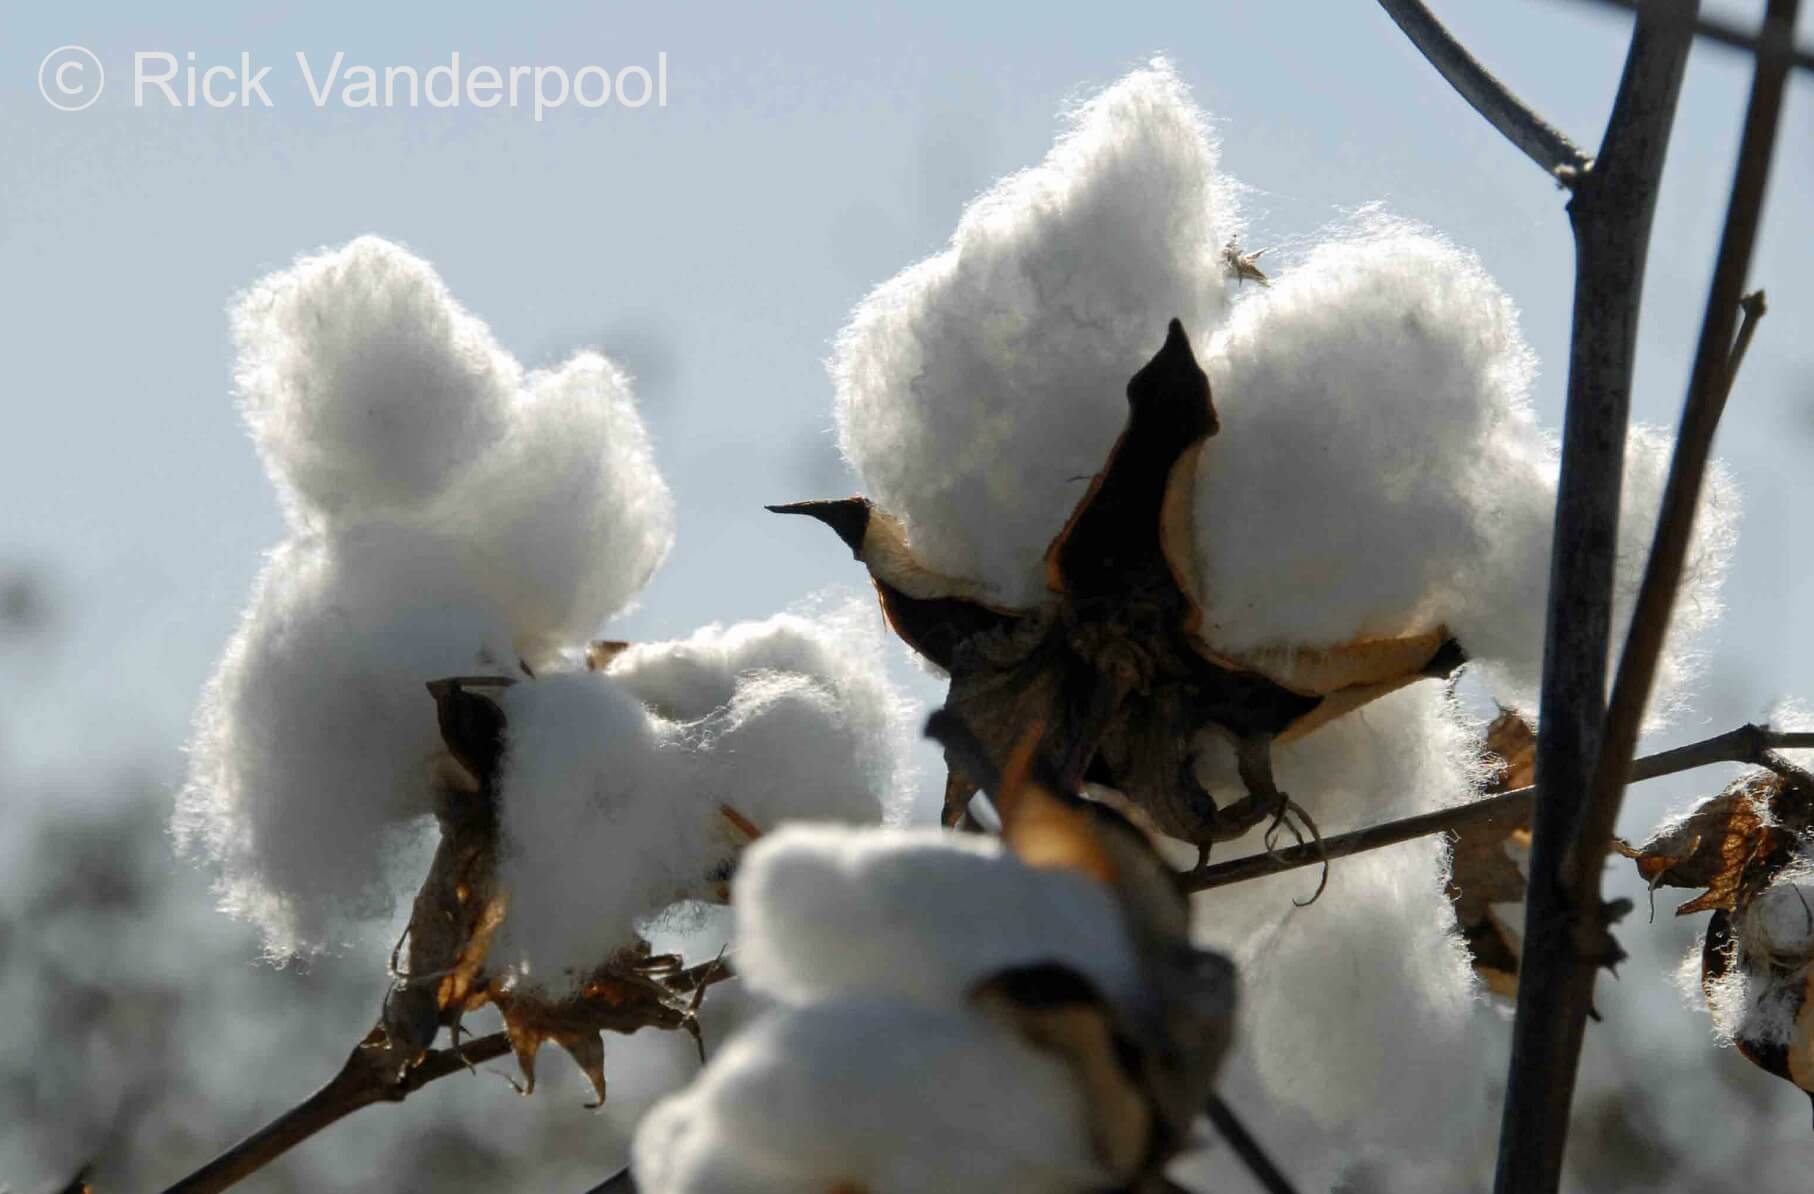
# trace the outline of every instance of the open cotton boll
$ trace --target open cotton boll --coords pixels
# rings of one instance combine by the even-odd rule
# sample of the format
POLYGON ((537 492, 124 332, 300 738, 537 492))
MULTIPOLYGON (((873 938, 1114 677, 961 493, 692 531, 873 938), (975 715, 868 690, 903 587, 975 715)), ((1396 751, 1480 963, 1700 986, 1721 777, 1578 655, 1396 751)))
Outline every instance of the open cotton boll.
POLYGON ((367 235, 340 248, 308 257, 259 281, 236 302, 231 323, 239 356, 235 374, 244 414, 270 473, 284 491, 294 516, 351 518, 420 507, 437 496, 498 437, 507 418, 506 404, 520 381, 518 365, 496 345, 485 325, 456 304, 429 263, 380 238, 367 235))
POLYGON ((852 999, 781 1011, 758 1021, 723 1047, 692 1086, 654 1106, 637 1131, 631 1152, 638 1188, 652 1194, 797 1194, 801 1191, 860 1189, 869 1194, 937 1194, 957 1190, 1009 1190, 1025 1194, 1076 1194, 1105 1187, 1107 1178, 1093 1157, 1086 1107, 1080 1088, 1060 1061, 1025 1044, 1010 1030, 972 1012, 874 999, 852 999))
MULTIPOLYGON (((1206 362, 1223 429, 1205 445, 1198 471, 1196 545, 1206 638, 1235 654, 1271 647, 1315 647, 1445 625, 1483 669, 1499 698, 1525 708, 1533 705, 1540 666, 1558 466, 1554 440, 1536 424, 1526 401, 1534 362, 1508 298, 1470 255, 1423 231, 1376 216, 1322 246, 1233 313, 1206 362)), ((1714 620, 1738 502, 1728 472, 1716 466, 1710 475, 1658 685, 1657 708, 1666 709, 1691 671, 1694 635, 1714 620)), ((1615 633, 1621 637, 1636 595, 1667 473, 1671 439, 1653 430, 1634 426, 1626 453, 1615 601, 1615 633)))
POLYGON ((903 520, 916 553, 932 570, 981 581, 1009 604, 1031 604, 1042 592, 1038 562, 1122 429, 1127 380, 1159 346, 1173 317, 1196 329, 1215 323, 1227 303, 1217 251, 1232 230, 1232 193, 1216 174, 1216 149, 1182 82, 1164 62, 1123 78, 1076 110, 1066 131, 1041 164, 1003 180, 967 208, 946 250, 885 282, 861 302, 839 338, 832 363, 841 447, 879 505, 903 520))
POLYGON ((438 523, 470 548, 475 572, 498 593, 519 633, 540 641, 527 653, 543 657, 554 648, 584 641, 594 635, 604 620, 627 607, 672 546, 674 517, 672 496, 655 466, 651 442, 638 412, 627 376, 603 356, 582 351, 556 370, 532 372, 508 407, 509 425, 503 441, 452 488, 437 510, 438 523))
POLYGON ((655 720, 632 694, 597 672, 560 673, 512 686, 498 698, 507 722, 506 750, 498 787, 500 814, 498 879, 508 910, 489 952, 492 961, 536 987, 558 994, 634 941, 639 922, 704 889, 716 855, 709 810, 697 796, 689 774, 696 762, 668 726, 655 720))
POLYGON ((204 848, 221 867, 220 886, 228 909, 259 924, 273 955, 319 951, 337 943, 352 921, 389 915, 396 897, 384 881, 382 858, 397 831, 434 810, 429 765, 442 746, 426 681, 450 675, 500 671, 514 659, 510 634, 457 568, 457 554, 444 541, 416 530, 373 526, 342 536, 294 540, 274 552, 204 696, 190 749, 189 771, 174 823, 179 839, 204 848))
POLYGON ((802 825, 776 832, 749 849, 734 885, 739 970, 752 988, 786 1002, 805 1003, 842 993, 869 992, 931 1004, 961 1002, 976 981, 1012 966, 1049 961, 1065 963, 1094 980, 1112 1000, 1134 1001, 1139 994, 1136 967, 1119 909, 1107 887, 1080 874, 1030 868, 1006 852, 1000 840, 933 829, 866 830, 802 825))

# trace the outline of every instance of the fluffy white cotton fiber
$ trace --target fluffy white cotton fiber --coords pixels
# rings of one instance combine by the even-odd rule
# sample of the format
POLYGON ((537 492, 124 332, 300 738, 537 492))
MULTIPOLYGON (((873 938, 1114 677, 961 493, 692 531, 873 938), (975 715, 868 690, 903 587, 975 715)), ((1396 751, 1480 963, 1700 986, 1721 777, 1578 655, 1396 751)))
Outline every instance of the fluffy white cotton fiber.
POLYGON ((861 1190, 869 1194, 938 1194, 959 1190, 1009 1190, 1031 1194, 1077 1194, 1104 1186, 1104 1176, 1093 1158, 1083 1095, 1060 1061, 1025 1044, 1004 1027, 964 1010, 874 998, 844 1000, 772 1013, 731 1040, 690 1087, 658 1104, 641 1123, 632 1150, 638 1186, 649 1194, 790 1194, 797 1191, 861 1190))
POLYGON ((632 645, 611 661, 609 674, 665 719, 698 724, 696 733, 713 743, 727 799, 761 825, 773 825, 781 816, 814 817, 808 792, 826 792, 825 815, 843 819, 837 793, 865 793, 891 801, 906 792, 913 775, 899 744, 914 733, 908 706, 885 678, 882 631, 867 600, 853 599, 799 613, 784 613, 759 622, 706 626, 682 641, 632 645))
POLYGON ((392 895, 382 873, 383 856, 411 822, 431 812, 430 759, 442 747, 425 681, 439 676, 507 671, 516 661, 508 626, 456 565, 446 543, 420 533, 370 526, 332 538, 300 537, 272 552, 248 608, 205 693, 190 750, 190 771, 174 821, 179 838, 204 846, 220 865, 223 898, 229 910, 260 923, 271 952, 282 955, 334 945, 350 920, 388 913, 392 895))
POLYGON ((1205 608, 1204 634, 1219 646, 1237 652, 1284 643, 1316 646, 1425 629, 1500 603, 1492 592, 1498 555, 1528 547, 1528 539, 1507 534, 1501 520, 1541 510, 1546 444, 1524 402, 1532 364, 1508 299, 1469 257, 1433 236, 1377 220, 1354 236, 1320 244, 1257 299, 1240 305, 1216 338, 1207 365, 1223 431, 1203 449, 1196 505, 1198 568, 1205 608))
POLYGON ((834 826, 802 826, 779 834, 751 853, 736 883, 738 970, 754 989, 787 1003, 806 1003, 841 993, 876 994, 928 1003, 959 1002, 979 979, 1009 967, 1053 960, 1073 967, 1115 998, 1133 998, 1136 969, 1120 913, 1106 887, 1079 874, 1031 870, 1009 857, 997 838, 960 837, 930 829, 881 834, 834 826))
MULTIPOLYGON (((1304 871, 1204 893, 1194 901, 1198 939, 1235 956, 1245 990, 1238 1037, 1270 1096, 1357 1142, 1426 1147, 1435 1123, 1465 1123, 1484 1112, 1487 1094, 1483 1070, 1463 1061, 1481 1049, 1473 974, 1443 887, 1444 847, 1434 838, 1332 862, 1327 890, 1307 907, 1292 905, 1315 891, 1316 873, 1304 871)), ((1427 811, 1472 797, 1479 778, 1471 754, 1477 731, 1462 718, 1448 693, 1436 685, 1411 686, 1274 752, 1278 785, 1308 809, 1325 834, 1427 811)), ((1234 793, 1232 753, 1211 739, 1198 768, 1211 792, 1234 793)))
POLYGON ((528 647, 580 643, 595 634, 605 619, 627 608, 661 562, 672 543, 673 501, 655 466, 651 442, 637 410, 628 377, 604 356, 582 351, 557 369, 530 372, 510 406, 511 418, 505 435, 433 512, 433 520, 469 548, 476 575, 485 576, 524 635, 540 639, 528 647))
POLYGON ((431 529, 455 542, 513 615, 514 632, 537 641, 582 638, 629 602, 664 556, 672 539, 672 502, 623 372, 599 354, 583 351, 556 369, 526 370, 492 338, 489 328, 455 302, 429 264, 388 241, 369 236, 307 258, 260 281, 240 299, 233 314, 242 411, 298 530, 335 530, 375 519, 431 529))
POLYGON ((616 659, 609 674, 571 672, 513 686, 500 700, 510 728, 501 786, 500 882, 510 910, 490 953, 497 966, 554 992, 625 945, 643 923, 680 899, 714 897, 747 840, 725 807, 766 835, 794 818, 871 824, 882 819, 898 796, 908 750, 903 716, 882 675, 879 641, 850 638, 850 616, 824 626, 792 614, 762 622, 709 628, 682 642, 639 646, 616 659))
POLYGON ((861 303, 839 339, 833 363, 841 444, 876 502, 903 519, 916 550, 933 570, 985 582, 1004 601, 1026 605, 1039 596, 1038 561, 1121 430, 1127 377, 1158 347, 1173 316, 1195 330, 1213 323, 1227 304, 1217 255, 1232 226, 1232 193, 1215 172, 1216 152, 1203 119, 1168 66, 1159 63, 1114 85, 1079 108, 1045 162, 1000 182, 967 208, 947 249, 881 285, 861 303))
POLYGON ((987 1189, 1080 1194, 1112 1184, 1096 1158, 1081 1083, 1054 1055, 1039 1051, 969 1003, 973 986, 1011 966, 1061 962, 1092 978, 1112 1000, 1144 998, 1122 916, 1107 887, 1079 874, 1030 868, 992 841, 947 831, 799 826, 776 833, 751 849, 735 883, 737 966, 752 989, 782 1004, 723 1047, 693 1086, 657 1105, 638 1130, 632 1154, 639 1187, 651 1194, 784 1194, 800 1190, 860 1189, 875 1194, 987 1189))
MULTIPOLYGON (((1539 673, 1558 462, 1554 442, 1536 423, 1525 399, 1534 366, 1509 301, 1470 255, 1423 231, 1373 215, 1315 248, 1262 295, 1240 305, 1213 340, 1207 365, 1223 428, 1204 448, 1198 475, 1197 552, 1207 638, 1232 653, 1282 646, 1320 646, 1444 625, 1482 666, 1503 701, 1532 707, 1539 673)), ((1737 505, 1728 474, 1715 468, 1703 508, 1658 694, 1667 705, 1686 676, 1691 638, 1714 618, 1737 505)), ((1637 590, 1667 471, 1670 438, 1641 426, 1631 433, 1626 462, 1614 633, 1621 632, 1637 590)))
POLYGON ((245 416, 268 468, 300 518, 332 517, 420 507, 435 498, 500 436, 522 370, 494 341, 487 326, 457 305, 429 264, 376 237, 363 237, 335 251, 308 257, 259 281, 237 302, 231 322, 239 355, 235 373, 245 416))

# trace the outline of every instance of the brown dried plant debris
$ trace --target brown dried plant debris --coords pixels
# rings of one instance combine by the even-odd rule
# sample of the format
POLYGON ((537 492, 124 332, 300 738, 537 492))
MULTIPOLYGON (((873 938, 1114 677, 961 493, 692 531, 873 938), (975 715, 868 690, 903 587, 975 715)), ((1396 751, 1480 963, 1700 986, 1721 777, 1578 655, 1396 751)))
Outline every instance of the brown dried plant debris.
POLYGON ((1705 889, 1677 908, 1677 915, 1711 911, 1701 954, 1702 985, 1710 1006, 1743 1056, 1814 1098, 1814 897, 1814 776, 1775 759, 1775 769, 1749 773, 1659 831, 1640 847, 1616 843, 1650 885, 1705 889))
POLYGON ((1804 776, 1765 770, 1743 776, 1720 793, 1694 807, 1687 815, 1664 825, 1646 842, 1636 847, 1616 840, 1617 851, 1632 860, 1650 887, 1704 888, 1702 894, 1677 907, 1677 916, 1713 910, 1734 912, 1741 902, 1757 894, 1794 856, 1798 844, 1814 827, 1814 786, 1804 776))
POLYGON ((1074 1076, 1090 1110, 1091 1141, 1119 1191, 1164 1190, 1163 1166, 1189 1142, 1190 1125, 1207 1101, 1233 1033, 1235 973, 1226 957, 1194 947, 1189 936, 1189 904, 1178 877, 1141 829, 1112 809, 1069 792, 1040 752, 1037 728, 1024 735, 1003 770, 998 772, 979 741, 948 708, 933 717, 927 731, 977 775, 996 803, 1006 846, 1030 867, 1077 871, 1111 890, 1141 970, 1141 988, 1147 996, 1139 1007, 1118 1006, 1081 972, 1059 963, 1037 963, 1011 968, 977 983, 970 996, 977 1009, 1011 1026, 1027 1043, 1060 1059, 1074 1076))
MULTIPOLYGON (((774 506, 776 512, 809 515, 829 525, 869 570, 888 624, 904 642, 951 677, 947 704, 975 732, 998 767, 1030 726, 1043 726, 1042 752, 1054 759, 1066 791, 1089 781, 1123 792, 1163 833, 1197 845, 1204 860, 1212 843, 1235 839, 1265 821, 1277 828, 1296 806, 1273 783, 1269 749, 1419 678, 1448 675, 1464 660, 1460 648, 1439 625, 1403 637, 1363 639, 1335 647, 1278 650, 1240 659, 1205 640, 1194 576, 1194 493, 1200 446, 1219 429, 1210 389, 1179 321, 1172 321, 1163 348, 1128 382, 1128 422, 1108 458, 1045 555, 1049 599, 1035 609, 1008 609, 987 602, 975 582, 934 573, 915 560, 901 523, 863 498, 774 506), (1193 739, 1211 725, 1235 738, 1244 793, 1223 804, 1202 787, 1193 770, 1193 739)), ((945 823, 964 820, 978 778, 949 760, 945 823)))
MULTIPOLYGON (((1527 879, 1519 861, 1527 857, 1530 843, 1530 814, 1521 817, 1469 823, 1452 833, 1450 875, 1446 890, 1455 911, 1457 925, 1469 949, 1476 972, 1490 991, 1508 1000, 1515 995, 1522 943, 1519 932, 1504 920, 1495 905, 1524 903, 1527 879)), ((1498 761, 1484 792, 1489 796, 1528 786, 1534 781, 1535 735, 1530 725, 1514 710, 1502 710, 1486 731, 1485 750, 1498 761)))
POLYGON ((522 987, 485 968, 492 938, 507 916, 507 898, 497 887, 498 781, 508 729, 500 706, 476 689, 508 685, 509 678, 463 677, 430 683, 447 752, 437 767, 441 841, 416 899, 406 933, 391 964, 395 977, 373 1044, 382 1048, 397 1079, 422 1060, 442 1026, 458 1041, 464 1015, 489 1004, 498 1010, 523 1075, 522 1092, 535 1089, 535 1058, 543 1042, 559 1045, 575 1059, 602 1105, 606 1093, 602 1032, 632 1033, 642 1028, 686 1031, 699 1040, 696 1014, 703 992, 720 973, 682 970, 679 957, 653 954, 638 937, 561 997, 522 987))

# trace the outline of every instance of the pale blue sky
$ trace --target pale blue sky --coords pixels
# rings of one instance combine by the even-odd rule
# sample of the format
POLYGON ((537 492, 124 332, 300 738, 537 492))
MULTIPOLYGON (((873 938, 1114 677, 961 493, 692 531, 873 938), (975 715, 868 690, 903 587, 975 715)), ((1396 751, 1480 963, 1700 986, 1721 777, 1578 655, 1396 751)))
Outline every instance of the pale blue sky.
MULTIPOLYGON (((531 364, 592 343, 634 368, 681 515, 677 549, 617 635, 670 636, 710 619, 762 616, 827 585, 858 581, 845 553, 762 512, 762 503, 848 491, 829 434, 828 341, 865 288, 940 246, 966 197, 1045 153, 1062 103, 1165 51, 1219 122, 1226 168, 1251 187, 1249 246, 1291 244, 1346 209, 1378 200, 1476 250, 1518 303, 1543 365, 1536 402, 1553 425, 1563 383, 1571 253, 1562 195, 1443 86, 1373 3, 787 5, 556 4, 530 7, 315 4, 277 15, 238 4, 7 6, 0 44, 0 325, 6 329, 6 466, 0 470, 0 557, 42 564, 64 608, 74 646, 32 662, 2 741, 17 768, 56 767, 70 755, 148 754, 160 772, 175 773, 185 718, 265 550, 282 535, 276 506, 230 403, 224 305, 232 292, 301 251, 373 230, 432 259, 457 295, 531 364), (529 111, 315 109, 292 61, 299 49, 314 59, 432 67, 458 49, 466 63, 622 66, 669 56, 667 108, 529 111), (134 50, 195 51, 198 61, 271 63, 272 110, 133 109, 128 80, 134 50), (43 54, 72 41, 91 48, 109 70, 109 90, 86 112, 55 112, 36 91, 43 54)), ((1814 594, 1814 571, 1796 549, 1814 485, 1804 464, 1814 447, 1814 251, 1805 220, 1814 150, 1814 90, 1802 79, 1792 93, 1755 280, 1772 300, 1719 447, 1739 471, 1749 507, 1713 693, 1720 717, 1814 686, 1814 637, 1794 616, 1814 594)), ((1709 45, 1694 53, 1657 224, 1635 407, 1641 418, 1674 420, 1704 296, 1747 79, 1742 58, 1709 45)), ((1557 124, 1591 145, 1617 77, 1628 17, 1597 5, 1559 0, 1442 3, 1441 15, 1557 124)))

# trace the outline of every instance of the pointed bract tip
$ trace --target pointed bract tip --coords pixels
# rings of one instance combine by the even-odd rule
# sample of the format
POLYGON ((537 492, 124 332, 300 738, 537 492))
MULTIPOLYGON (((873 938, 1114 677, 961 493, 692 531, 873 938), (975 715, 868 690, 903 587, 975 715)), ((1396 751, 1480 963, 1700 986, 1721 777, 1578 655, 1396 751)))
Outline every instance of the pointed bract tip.
POLYGON ((1156 399, 1193 404, 1200 401, 1208 414, 1205 436, 1215 434, 1219 426, 1206 375, 1198 363, 1189 338, 1180 319, 1174 318, 1169 322, 1165 342, 1149 361, 1129 380, 1126 393, 1130 405, 1135 406, 1156 399))
POLYGON ((817 500, 778 505, 769 505, 765 508, 774 513, 806 515, 815 518, 833 529, 844 543, 860 558, 863 542, 868 529, 871 507, 867 499, 860 496, 846 499, 832 500, 817 500))

